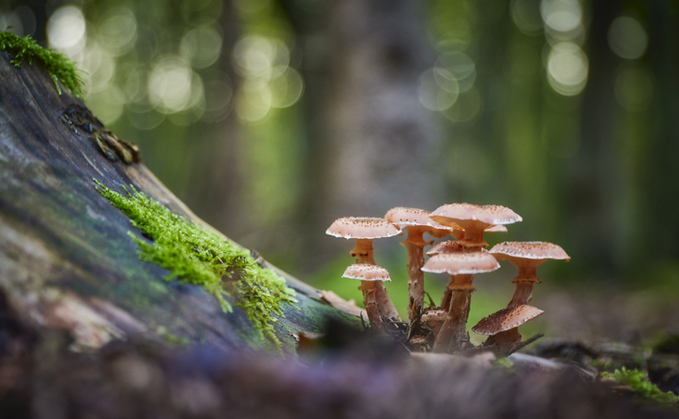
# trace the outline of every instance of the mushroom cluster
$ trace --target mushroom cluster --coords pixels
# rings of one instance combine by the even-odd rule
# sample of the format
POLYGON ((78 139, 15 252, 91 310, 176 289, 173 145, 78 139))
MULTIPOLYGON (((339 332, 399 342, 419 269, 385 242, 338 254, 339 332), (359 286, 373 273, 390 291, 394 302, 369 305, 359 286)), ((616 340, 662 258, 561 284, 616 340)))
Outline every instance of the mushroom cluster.
POLYGON ((382 282, 392 280, 387 270, 375 264, 372 243, 374 239, 390 237, 407 233, 406 239, 401 244, 407 248, 408 284, 408 332, 406 338, 408 345, 414 350, 447 353, 472 351, 477 349, 470 341, 467 329, 474 275, 500 269, 499 261, 506 260, 518 268, 518 274, 513 280, 515 292, 507 307, 487 316, 471 329, 475 333, 489 336, 481 346, 501 355, 506 355, 524 346, 518 327, 543 313, 541 309, 529 305, 534 285, 541 282, 536 275, 536 268, 548 259, 571 260, 565 251, 557 245, 545 242, 503 242, 487 250, 488 244, 483 237, 486 232, 507 232, 506 225, 522 221, 521 217, 509 208, 498 205, 479 205, 464 203, 442 205, 432 212, 420 209, 400 207, 389 210, 384 217, 346 217, 338 219, 327 229, 326 234, 356 240, 350 255, 356 259, 356 264, 349 266, 342 277, 360 280, 370 327, 376 334, 389 334, 402 328, 391 326, 403 323, 382 282), (449 274, 449 281, 439 307, 432 303, 425 307, 424 272, 449 274), (425 264, 424 247, 435 243, 424 239, 425 233, 439 239, 450 235, 454 239, 439 242, 427 252, 428 259, 425 264))

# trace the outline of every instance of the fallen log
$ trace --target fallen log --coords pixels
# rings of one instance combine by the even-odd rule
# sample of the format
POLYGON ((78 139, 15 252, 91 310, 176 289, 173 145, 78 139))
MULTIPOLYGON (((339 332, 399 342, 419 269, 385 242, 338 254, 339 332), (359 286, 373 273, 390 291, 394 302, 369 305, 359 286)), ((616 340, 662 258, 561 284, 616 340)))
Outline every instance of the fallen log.
MULTIPOLYGON (((260 258, 255 261, 260 267, 274 270, 295 293, 296 302, 279 305, 285 317, 274 315, 273 333, 262 333, 233 298, 225 297, 227 307, 233 302, 233 311, 225 312, 225 305, 198 284, 187 283, 182 276, 166 282, 169 271, 158 265, 140 259, 138 246, 130 235, 153 243, 131 224, 130 219, 97 190, 94 178, 111 191, 124 193, 124 188, 133 188, 183 218, 233 246, 239 247, 196 216, 141 163, 137 147, 119 139, 104 127, 79 99, 41 66, 39 61, 15 65, 12 54, 2 50, 0 54, 0 293, 4 294, 11 310, 31 327, 64 329, 71 334, 77 349, 95 349, 115 339, 127 339, 141 336, 171 343, 208 343, 229 349, 248 348, 294 352, 298 333, 320 333, 329 319, 359 325, 361 321, 355 316, 341 311, 324 302, 319 291, 280 271, 260 258)), ((241 272, 228 270, 223 282, 239 281, 241 272)), ((259 300, 250 304, 259 307, 259 300)))

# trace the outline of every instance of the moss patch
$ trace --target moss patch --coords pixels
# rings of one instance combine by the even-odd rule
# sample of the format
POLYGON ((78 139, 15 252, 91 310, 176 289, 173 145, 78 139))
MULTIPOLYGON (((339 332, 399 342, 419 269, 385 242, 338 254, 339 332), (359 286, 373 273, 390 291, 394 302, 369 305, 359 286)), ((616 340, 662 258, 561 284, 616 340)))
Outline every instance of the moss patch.
POLYGON ((603 372, 602 377, 612 379, 622 384, 629 386, 644 399, 666 404, 675 404, 679 403, 679 397, 671 392, 664 392, 658 388, 655 384, 651 383, 647 376, 644 372, 637 369, 633 369, 629 370, 624 367, 617 369, 613 373, 603 372))
POLYGON ((0 32, 0 50, 6 51, 15 57, 10 62, 18 67, 26 60, 30 65, 34 62, 42 66, 48 73, 52 79, 60 95, 62 93, 58 82, 60 82, 71 92, 77 97, 81 98, 83 79, 78 73, 74 63, 67 57, 63 54, 40 46, 28 35, 23 38, 11 33, 5 32, 0 32))
POLYGON ((132 224, 139 229, 148 240, 135 236, 132 232, 128 233, 138 246, 140 259, 154 263, 170 271, 169 275, 164 278, 168 281, 179 279, 183 282, 199 285, 217 298, 224 312, 231 312, 232 308, 226 297, 232 297, 245 312, 260 334, 279 344, 272 325, 276 320, 272 315, 283 316, 282 305, 296 303, 294 291, 288 287, 283 279, 270 270, 260 267, 246 249, 241 248, 223 239, 214 233, 173 213, 157 202, 133 188, 131 192, 125 188, 126 196, 111 190, 95 180, 98 192, 130 218, 132 224))

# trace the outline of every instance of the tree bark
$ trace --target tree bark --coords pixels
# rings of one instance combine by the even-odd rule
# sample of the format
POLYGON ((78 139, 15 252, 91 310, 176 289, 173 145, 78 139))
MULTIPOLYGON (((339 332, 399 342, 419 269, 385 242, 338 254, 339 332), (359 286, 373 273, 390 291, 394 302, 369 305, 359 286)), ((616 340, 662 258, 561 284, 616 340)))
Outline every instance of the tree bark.
MULTIPOLYGON (((169 273, 163 268, 138 259, 136 245, 127 233, 135 230, 126 216, 95 190, 94 178, 116 191, 131 185, 185 218, 210 228, 180 201, 141 163, 133 163, 136 149, 99 126, 100 137, 97 133, 97 121, 94 117, 95 133, 68 124, 66 109, 85 109, 84 104, 63 89, 59 96, 50 77, 39 67, 25 63, 18 67, 11 65, 7 54, 0 51, 0 293, 5 295, 11 308, 31 325, 66 329, 73 335, 75 345, 81 348, 97 348, 114 339, 141 335, 191 343, 204 342, 230 348, 270 349, 276 347, 272 341, 260 337, 241 309, 235 306, 232 313, 224 314, 217 300, 201 287, 162 279, 169 273)), ((329 318, 359 325, 358 319, 323 302, 319 291, 277 270, 297 292, 298 307, 284 306, 285 317, 273 324, 283 352, 294 352, 296 345, 295 337, 299 332, 320 333, 329 318)))

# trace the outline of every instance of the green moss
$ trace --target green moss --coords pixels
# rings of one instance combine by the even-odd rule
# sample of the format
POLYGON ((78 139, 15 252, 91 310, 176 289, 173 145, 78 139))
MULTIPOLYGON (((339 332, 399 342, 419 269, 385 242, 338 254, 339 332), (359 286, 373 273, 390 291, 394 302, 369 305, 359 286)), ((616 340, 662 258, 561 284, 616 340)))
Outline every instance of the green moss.
POLYGON ((60 82, 71 92, 77 97, 81 98, 83 79, 78 73, 74 63, 67 57, 63 54, 50 49, 43 48, 27 35, 23 38, 11 33, 5 32, 0 32, 0 50, 6 51, 15 57, 10 62, 18 67, 25 61, 31 64, 35 62, 43 67, 48 73, 52 79, 56 87, 59 94, 61 94, 61 90, 58 82, 60 82))
POLYGON ((492 363, 497 367, 509 370, 513 370, 514 364, 509 358, 503 357, 499 357, 494 359, 492 363))
POLYGON ((675 404, 679 402, 679 397, 671 392, 663 392, 654 384, 650 382, 646 373, 637 369, 633 369, 629 370, 624 367, 616 370, 612 373, 602 372, 602 377, 612 379, 622 384, 629 386, 643 398, 665 404, 675 404))
POLYGON ((288 287, 283 279, 270 270, 260 267, 247 250, 225 240, 216 234, 173 213, 149 197, 133 188, 130 193, 125 187, 126 196, 111 190, 95 180, 98 192, 130 218, 132 224, 140 230, 150 241, 129 233, 139 250, 139 259, 154 263, 170 271, 169 275, 164 278, 169 281, 179 278, 181 282, 200 285, 218 300, 224 312, 232 312, 232 307, 225 297, 232 297, 245 312, 260 334, 279 344, 272 325, 276 320, 272 315, 283 316, 282 304, 295 304, 294 291, 288 287))

